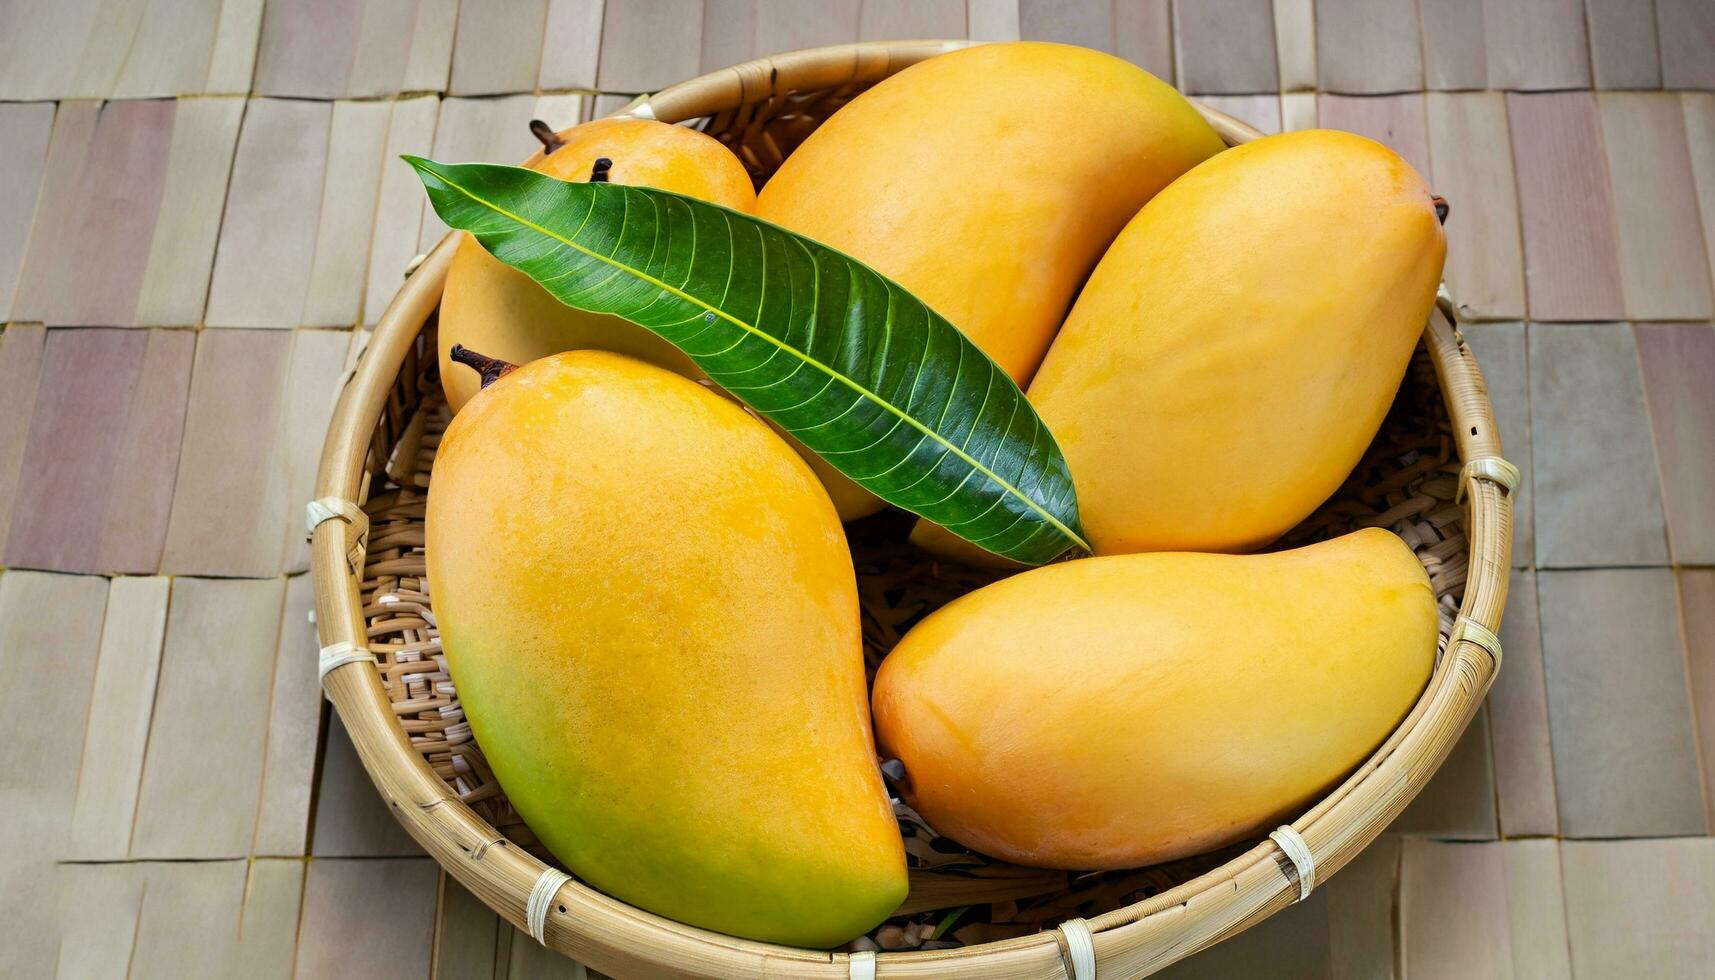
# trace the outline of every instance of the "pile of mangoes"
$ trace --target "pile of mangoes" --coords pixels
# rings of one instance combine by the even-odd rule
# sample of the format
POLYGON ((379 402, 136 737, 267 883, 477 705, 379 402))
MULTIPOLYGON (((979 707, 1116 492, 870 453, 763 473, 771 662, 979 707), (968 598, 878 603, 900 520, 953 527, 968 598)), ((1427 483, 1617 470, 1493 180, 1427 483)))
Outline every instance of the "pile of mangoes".
MULTIPOLYGON (((444 649, 473 730, 505 792, 547 848, 585 882, 654 913, 735 935, 817 948, 843 944, 888 918, 907 894, 906 857, 877 755, 903 762, 902 795, 938 831, 989 856, 1052 869, 1119 869, 1173 859, 1243 840, 1293 816, 1372 753, 1405 716, 1429 679, 1438 636, 1435 600, 1423 567, 1399 537, 1374 529, 1291 551, 1258 554, 1340 487, 1377 431, 1431 309, 1444 255, 1441 203, 1406 162, 1376 142, 1333 131, 1288 132, 1230 149, 1178 92, 1124 60, 1073 46, 1015 42, 959 50, 907 68, 850 101, 808 137, 756 195, 743 165, 717 141, 692 129, 639 119, 594 121, 553 137, 538 168, 554 176, 656 186, 752 213, 864 260, 945 315, 1024 388, 1066 455, 1094 555, 1011 575, 953 602, 912 628, 866 686, 856 581, 843 523, 884 505, 711 386, 681 352, 637 325, 568 308, 465 236, 448 274, 439 327, 443 381, 456 414, 440 446, 428 504, 427 568, 444 649), (521 365, 483 389, 455 344, 521 365)), ((979 565, 999 560, 927 523, 911 537, 930 554, 979 565)))

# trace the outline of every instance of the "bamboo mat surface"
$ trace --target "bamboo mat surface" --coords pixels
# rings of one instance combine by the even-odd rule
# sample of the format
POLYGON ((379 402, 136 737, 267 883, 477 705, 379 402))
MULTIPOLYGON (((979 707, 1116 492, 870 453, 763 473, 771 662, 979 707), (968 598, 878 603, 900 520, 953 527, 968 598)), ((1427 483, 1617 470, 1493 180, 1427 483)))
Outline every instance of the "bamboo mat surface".
POLYGON ((384 811, 317 687, 301 513, 337 385, 412 258, 443 232, 398 153, 512 162, 530 152, 529 118, 563 127, 622 106, 629 96, 763 53, 862 39, 954 37, 1072 41, 1119 54, 1269 132, 1326 125, 1392 144, 1451 200, 1449 278, 1493 394, 1508 456, 1525 472, 1503 670, 1484 710, 1427 791, 1361 859, 1302 904, 1164 974, 1176 978, 1706 978, 1715 975, 1715 94, 1715 4, 1708 0, 131 0, 0 1, 0 644, 0 977, 585 977, 583 968, 537 948, 443 876, 384 811))

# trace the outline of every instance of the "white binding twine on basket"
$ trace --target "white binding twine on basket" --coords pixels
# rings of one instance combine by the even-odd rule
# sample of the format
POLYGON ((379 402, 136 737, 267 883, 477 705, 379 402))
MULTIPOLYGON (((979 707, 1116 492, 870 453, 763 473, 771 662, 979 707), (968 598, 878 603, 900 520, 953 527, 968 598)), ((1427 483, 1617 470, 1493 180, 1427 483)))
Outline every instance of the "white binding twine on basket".
POLYGON ((876 952, 871 950, 853 951, 849 956, 849 977, 853 980, 876 980, 876 952))
POLYGON ((1063 940, 1070 965, 1069 980, 1097 980, 1097 961, 1092 932, 1084 918, 1073 918, 1062 923, 1058 928, 1063 940))
POLYGON ((529 934, 541 945, 546 946, 545 927, 549 910, 555 896, 562 886, 572 880, 570 875, 553 868, 545 868, 534 884, 526 905, 526 922, 529 934))
POLYGON ((322 524, 335 519, 344 520, 350 528, 347 559, 354 573, 362 569, 369 528, 368 515, 355 502, 334 496, 328 496, 309 502, 306 507, 306 534, 313 537, 315 530, 322 524))
POLYGON ((319 525, 338 517, 363 530, 367 529, 368 521, 367 516, 356 503, 339 497, 329 496, 310 501, 306 506, 306 533, 312 534, 319 525))
POLYGON ((1297 901, 1302 901, 1310 895, 1316 884, 1316 872, 1314 856, 1301 835, 1291 825, 1283 825, 1269 835, 1287 857, 1295 869, 1299 886, 1299 896, 1297 901))
POLYGON ((1455 503, 1463 503, 1472 480, 1484 479, 1499 485, 1510 495, 1521 481, 1521 474, 1516 466, 1498 455, 1473 457, 1463 465, 1459 477, 1455 503))
POLYGON ((374 653, 366 648, 358 646, 348 641, 338 641, 320 648, 319 665, 319 677, 324 683, 328 674, 335 669, 350 663, 365 661, 373 663, 379 662, 374 653))

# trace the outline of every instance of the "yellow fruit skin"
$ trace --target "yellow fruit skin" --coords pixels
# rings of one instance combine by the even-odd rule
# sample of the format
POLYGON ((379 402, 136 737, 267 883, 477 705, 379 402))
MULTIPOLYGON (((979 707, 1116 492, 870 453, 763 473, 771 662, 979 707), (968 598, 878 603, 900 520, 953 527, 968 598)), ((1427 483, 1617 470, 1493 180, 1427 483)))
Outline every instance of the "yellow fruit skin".
MULTIPOLYGON (((524 274, 494 259, 471 236, 463 235, 450 266, 441 306, 438 346, 443 387, 455 414, 481 388, 477 373, 451 362, 451 346, 459 343, 486 356, 521 364, 568 349, 600 349, 631 355, 697 380, 705 376, 685 353, 650 331, 616 316, 588 313, 565 306, 524 274)), ((644 119, 599 119, 559 133, 566 145, 532 163, 533 168, 565 180, 587 181, 596 159, 606 157, 614 162, 608 178, 615 183, 652 186, 749 212, 757 199, 750 177, 736 157, 716 140, 692 129, 644 119)), ((792 441, 824 484, 844 519, 854 519, 882 509, 879 501, 813 453, 792 441)))
POLYGON ((1433 304, 1445 257, 1445 241, 1428 186, 1404 160, 1374 141, 1334 131, 1303 131, 1269 137, 1229 150, 1185 175, 1143 208, 1114 242, 1088 282, 1029 389, 1029 397, 1061 446, 1073 476, 1085 529, 1098 554, 1161 550, 1246 551, 1263 546, 1298 523, 1340 486, 1369 444, 1390 405, 1433 304))
POLYGON ((1141 866, 1207 851, 1257 834, 1296 814, 1367 757, 1403 719, 1428 681, 1437 643, 1437 609, 1426 573, 1403 541, 1374 528, 1293 551, 1252 556, 1169 553, 1092 558, 1038 568, 996 583, 951 603, 916 626, 881 665, 872 697, 882 752, 902 759, 911 786, 907 800, 938 830, 984 853, 1022 864, 1065 869, 1111 869, 1141 866))
POLYGON ((509 797, 549 850, 579 877, 613 896, 677 920, 734 935, 825 948, 860 935, 892 912, 907 892, 903 848, 876 765, 867 704, 854 573, 836 511, 804 462, 764 425, 726 399, 669 371, 612 353, 580 350, 539 360, 507 375, 473 399, 448 428, 437 457, 427 515, 427 564, 443 643, 472 728, 509 797))
MULTIPOLYGON (((485 355, 520 364, 564 350, 591 348, 623 352, 695 378, 700 375, 692 361, 669 342, 619 317, 582 312, 563 305, 524 274, 492 258, 472 237, 463 235, 448 272, 441 308, 438 340, 443 387, 456 413, 481 387, 477 374, 450 361, 450 348, 458 343, 485 355)), ((600 119, 559 133, 565 145, 531 164, 535 169, 566 181, 587 181, 597 157, 614 161, 608 177, 613 183, 651 186, 749 212, 755 204, 753 183, 739 160, 715 139, 692 129, 644 119, 600 119)))
POLYGON ((929 59, 884 80, 835 113, 788 158, 759 195, 756 214, 848 253, 899 282, 960 329, 1021 384, 1032 375, 1083 279, 1124 223, 1164 185, 1223 147, 1219 138, 1189 103, 1169 86, 1124 60, 1088 49, 1048 43, 1020 42, 978 46, 929 59))
POLYGON ((963 331, 1020 384, 1030 378, 1090 268, 1137 209, 1173 179, 1221 149, 1221 140, 1185 98, 1145 70, 1100 51, 1022 41, 954 51, 902 70, 842 107, 788 157, 757 198, 755 214, 841 250, 892 277, 963 331))
MULTIPOLYGON (((934 57, 887 78, 840 109, 791 154, 758 196, 757 215, 843 251, 899 282, 965 333, 1021 385, 1033 374, 1077 289, 1104 249, 1138 208, 1171 180, 1223 147, 1218 136, 1179 92, 1128 62, 1090 49, 1049 43, 1021 42, 985 45, 934 57)), ((828 481, 844 520, 881 511, 883 503, 854 485, 828 481)))

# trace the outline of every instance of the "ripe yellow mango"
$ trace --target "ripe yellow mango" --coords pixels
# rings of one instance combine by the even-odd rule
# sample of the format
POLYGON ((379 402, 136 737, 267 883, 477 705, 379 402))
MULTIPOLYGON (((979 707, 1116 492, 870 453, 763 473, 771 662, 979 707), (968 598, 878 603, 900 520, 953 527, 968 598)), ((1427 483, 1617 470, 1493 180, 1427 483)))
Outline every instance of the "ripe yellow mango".
MULTIPOLYGON (((1222 148, 1220 138, 1180 94, 1139 67, 1101 52, 1059 44, 1020 42, 978 46, 927 59, 877 84, 840 109, 791 154, 759 194, 755 214, 845 252, 899 282, 964 333, 1022 385, 1034 372, 1084 278, 1120 229, 1161 187, 1222 148)), ((874 498, 868 509, 842 503, 846 519, 881 509, 874 498)))
MULTIPOLYGON (((670 343, 642 327, 615 316, 589 313, 566 307, 527 276, 491 257, 473 237, 463 234, 448 271, 440 312, 438 339, 442 384, 455 413, 479 390, 476 373, 454 367, 449 353, 455 344, 519 365, 560 351, 589 348, 622 352, 693 377, 700 376, 691 360, 670 343)), ((556 134, 562 145, 535 161, 533 168, 565 181, 587 181, 599 157, 613 161, 606 178, 615 183, 651 186, 749 212, 756 200, 752 182, 740 161, 715 139, 695 130, 646 119, 598 119, 556 134)))
POLYGON ((882 664, 872 698, 880 747, 906 766, 909 802, 938 830, 979 851, 1022 864, 1065 869, 1113 869, 1141 866, 1207 851, 1264 832, 1298 813, 1372 753, 1407 714, 1428 681, 1437 645, 1437 608, 1425 570, 1402 540, 1373 528, 1293 551, 1251 556, 1174 553, 1097 557, 1038 568, 997 582, 951 603, 916 626, 882 664))
POLYGON ((1021 384, 1032 375, 1078 288, 1107 245, 1140 207, 1173 179, 1223 148, 1216 133, 1179 92, 1126 60, 1084 48, 1037 41, 976 46, 927 59, 882 81, 841 108, 789 156, 758 197, 756 214, 850 254, 900 283, 959 328, 1021 384))
POLYGON ((867 703, 854 572, 838 516, 808 467, 781 439, 736 404, 677 374, 621 355, 588 350, 559 354, 519 367, 474 397, 446 430, 434 468, 427 518, 427 563, 443 645, 474 733, 513 803, 547 848, 580 878, 622 900, 687 923, 747 938, 825 948, 858 936, 892 913, 907 892, 903 847, 876 764, 867 703))
POLYGON ((1029 397, 1063 449, 1075 483, 1085 529, 1098 554, 1161 550, 1248 551, 1265 545, 1298 523, 1341 485, 1372 439, 1392 401, 1431 310, 1446 251, 1434 197, 1420 175, 1390 149, 1362 137, 1334 131, 1304 131, 1272 136, 1226 151, 1182 177, 1143 208, 1118 237, 1091 276, 1029 389, 1029 397))
MULTIPOLYGON (((455 414, 478 391, 477 374, 454 367, 450 350, 457 344, 518 365, 568 349, 599 349, 628 354, 698 380, 704 374, 680 349, 648 330, 616 316, 590 313, 566 307, 523 273, 492 258, 475 239, 464 233, 449 268, 440 309, 438 344, 443 389, 455 414)), ((560 179, 582 182, 590 177, 597 158, 613 161, 606 177, 614 183, 650 186, 703 199, 740 211, 752 210, 756 197, 750 177, 736 157, 715 139, 693 129, 645 119, 611 118, 592 121, 556 134, 561 144, 533 164, 536 169, 560 179)), ((789 441, 809 463, 843 515, 862 516, 880 509, 877 499, 790 437, 789 441)))

